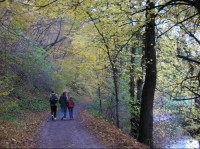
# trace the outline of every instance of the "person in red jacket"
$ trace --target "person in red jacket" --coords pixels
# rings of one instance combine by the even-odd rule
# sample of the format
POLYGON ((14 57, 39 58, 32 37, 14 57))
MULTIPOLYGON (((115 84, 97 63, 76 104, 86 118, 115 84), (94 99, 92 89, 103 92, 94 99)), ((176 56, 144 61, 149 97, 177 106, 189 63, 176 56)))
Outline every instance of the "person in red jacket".
POLYGON ((68 101, 68 105, 69 113, 70 120, 73 120, 73 109, 75 105, 75 104, 72 97, 70 97, 68 101))

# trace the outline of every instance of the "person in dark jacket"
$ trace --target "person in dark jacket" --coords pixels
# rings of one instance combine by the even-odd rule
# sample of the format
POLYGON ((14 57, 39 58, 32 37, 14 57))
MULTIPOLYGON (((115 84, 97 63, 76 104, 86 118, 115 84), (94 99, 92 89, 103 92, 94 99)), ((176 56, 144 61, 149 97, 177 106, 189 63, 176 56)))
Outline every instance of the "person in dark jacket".
POLYGON ((49 96, 49 100, 51 109, 51 114, 52 120, 56 120, 57 106, 56 105, 58 101, 58 97, 53 90, 49 96))
POLYGON ((59 101, 61 108, 62 113, 63 111, 63 117, 61 119, 62 121, 65 117, 66 118, 67 107, 68 99, 67 93, 68 93, 66 89, 61 96, 60 95, 59 101))

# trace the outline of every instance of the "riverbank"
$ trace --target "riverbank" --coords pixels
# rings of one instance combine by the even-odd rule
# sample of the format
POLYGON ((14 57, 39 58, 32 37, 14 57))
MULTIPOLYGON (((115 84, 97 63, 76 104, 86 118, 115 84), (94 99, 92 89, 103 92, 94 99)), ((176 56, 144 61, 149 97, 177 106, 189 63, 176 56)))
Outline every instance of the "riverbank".
MULTIPOLYGON (((157 99, 157 102, 155 102, 154 107, 154 114, 153 118, 154 124, 154 146, 157 148, 200 148, 199 144, 199 140, 192 138, 192 137, 189 132, 182 128, 182 123, 183 119, 180 118, 180 114, 177 114, 177 112, 173 112, 167 108, 166 107, 166 102, 163 100, 157 99)), ((170 108, 173 108, 171 105, 170 108)), ((187 113, 183 113, 181 114, 185 114, 187 113)), ((178 110, 178 106, 177 109, 175 110, 178 110)))

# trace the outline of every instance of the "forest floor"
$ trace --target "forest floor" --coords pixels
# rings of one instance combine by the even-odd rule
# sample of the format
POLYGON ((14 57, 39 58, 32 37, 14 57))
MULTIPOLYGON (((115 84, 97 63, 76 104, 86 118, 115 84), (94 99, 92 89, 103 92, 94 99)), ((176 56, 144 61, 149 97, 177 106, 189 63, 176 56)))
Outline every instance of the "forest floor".
POLYGON ((97 117, 95 117, 86 111, 85 108, 88 105, 89 101, 87 97, 82 97, 82 102, 77 104, 74 109, 74 120, 69 120, 69 115, 66 120, 61 120, 61 116, 59 112, 57 119, 58 120, 52 121, 50 116, 49 111, 42 113, 31 113, 25 116, 27 120, 26 123, 16 125, 4 121, 0 121, 1 123, 0 131, 3 132, 0 138, 0 147, 7 148, 41 148, 148 148, 148 147, 138 142, 127 134, 105 120, 97 117))

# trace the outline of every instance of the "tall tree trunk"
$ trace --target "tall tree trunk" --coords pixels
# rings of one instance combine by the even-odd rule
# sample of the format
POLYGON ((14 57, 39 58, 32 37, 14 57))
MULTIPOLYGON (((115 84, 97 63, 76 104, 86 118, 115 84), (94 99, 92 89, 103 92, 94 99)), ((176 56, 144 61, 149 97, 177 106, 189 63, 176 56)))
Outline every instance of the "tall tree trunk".
MULTIPOLYGON (((142 51, 141 55, 142 54, 141 61, 140 65, 141 63, 142 72, 142 76, 137 79, 137 100, 140 101, 141 104, 142 95, 143 87, 143 83, 145 71, 145 61, 144 54, 145 53, 144 50, 145 52, 144 47, 143 46, 142 51)), ((144 43, 145 43, 144 39, 143 42, 144 43)))
POLYGON ((101 95, 101 91, 100 84, 98 84, 98 89, 99 103, 99 112, 102 113, 102 104, 101 95))
POLYGON ((114 86, 115 94, 116 108, 116 125, 119 129, 119 122, 120 124, 119 119, 119 89, 118 80, 119 82, 118 77, 118 71, 116 67, 117 66, 113 67, 112 66, 113 74, 113 78, 114 86))
POLYGON ((156 52, 154 47, 155 45, 155 16, 153 11, 152 11, 154 7, 154 3, 149 0, 147 0, 147 10, 146 17, 147 19, 146 24, 146 28, 145 33, 146 31, 145 38, 145 54, 146 68, 146 72, 145 81, 142 94, 141 108, 140 115, 140 124, 139 135, 138 140, 143 143, 150 146, 151 147, 153 147, 153 134, 152 136, 153 128, 153 104, 154 96, 156 85, 156 76, 157 72, 156 67, 156 52), (150 11, 149 7, 150 8, 152 9, 150 11))
POLYGON ((134 100, 135 94, 135 89, 134 74, 134 63, 135 57, 132 55, 135 55, 136 50, 133 46, 131 49, 131 61, 130 76, 130 83, 129 81, 130 91, 129 89, 131 101, 134 100))
POLYGON ((130 100, 129 105, 130 103, 131 108, 134 112, 131 113, 131 117, 130 122, 131 126, 130 135, 134 137, 136 137, 138 133, 137 130, 137 117, 136 119, 137 114, 134 113, 136 113, 135 111, 137 110, 135 98, 135 83, 134 70, 134 66, 135 56, 134 56, 136 52, 136 49, 133 47, 131 47, 131 61, 130 76, 130 80, 129 84, 130 88, 129 90, 130 94, 130 100))
POLYGON ((142 97, 142 91, 143 83, 143 79, 142 78, 138 78, 137 83, 137 100, 140 101, 141 101, 142 97))

